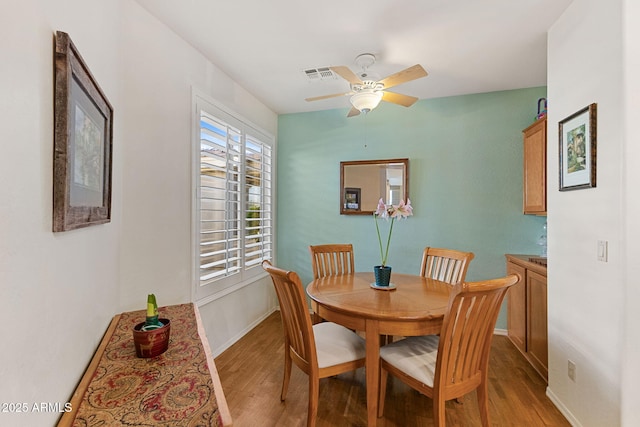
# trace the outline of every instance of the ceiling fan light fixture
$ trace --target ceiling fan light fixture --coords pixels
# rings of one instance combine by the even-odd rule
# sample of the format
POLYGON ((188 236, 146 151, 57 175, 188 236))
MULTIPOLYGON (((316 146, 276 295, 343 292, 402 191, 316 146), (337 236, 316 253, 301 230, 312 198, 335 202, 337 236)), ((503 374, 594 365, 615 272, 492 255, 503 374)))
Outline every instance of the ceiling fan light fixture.
MULTIPOLYGON (((383 101, 406 107, 413 105, 419 99, 414 96, 403 95, 395 92, 386 92, 392 87, 427 76, 426 70, 419 64, 410 67, 390 75, 381 80, 375 73, 369 73, 368 68, 376 62, 375 54, 361 54, 356 59, 356 64, 361 67, 361 72, 356 74, 347 66, 334 66, 326 67, 332 73, 348 82, 350 86, 350 92, 306 98, 306 101, 314 101, 343 96, 349 96, 352 107, 348 112, 347 117, 357 116, 361 113, 367 113, 375 108, 383 101)), ((308 77, 313 77, 311 72, 308 77)))
POLYGON ((383 96, 382 91, 372 91, 365 91, 359 92, 353 95, 350 99, 350 101, 354 108, 365 114, 376 108, 379 104, 383 96))

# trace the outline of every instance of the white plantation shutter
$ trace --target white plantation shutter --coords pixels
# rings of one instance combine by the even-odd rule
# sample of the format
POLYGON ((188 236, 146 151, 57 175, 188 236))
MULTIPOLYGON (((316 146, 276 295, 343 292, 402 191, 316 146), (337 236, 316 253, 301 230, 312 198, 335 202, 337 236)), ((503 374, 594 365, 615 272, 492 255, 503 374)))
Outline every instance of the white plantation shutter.
POLYGON ((263 260, 272 258, 272 196, 271 177, 272 173, 271 166, 271 147, 254 138, 247 136, 245 143, 245 210, 244 261, 245 269, 261 264, 263 260))
POLYGON ((200 281, 206 283, 214 279, 231 275, 239 272, 241 258, 240 249, 241 208, 240 201, 241 141, 240 131, 202 112, 200 119, 201 132, 200 173, 200 281))
POLYGON ((240 285, 252 277, 262 273, 261 264, 263 260, 272 258, 273 248, 272 175, 272 138, 218 107, 196 96, 195 102, 197 121, 197 156, 199 165, 194 182, 196 187, 194 205, 195 216, 194 239, 195 244, 194 253, 196 273, 195 298, 201 299, 232 286, 240 285))

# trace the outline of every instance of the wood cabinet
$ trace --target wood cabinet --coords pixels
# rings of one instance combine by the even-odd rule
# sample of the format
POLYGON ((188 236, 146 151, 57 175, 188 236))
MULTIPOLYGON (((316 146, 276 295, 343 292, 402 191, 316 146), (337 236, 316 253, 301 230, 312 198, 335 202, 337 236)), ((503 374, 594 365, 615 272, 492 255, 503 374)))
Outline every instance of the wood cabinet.
POLYGON ((508 336, 517 348, 522 352, 526 352, 526 330, 527 326, 526 311, 526 268, 512 262, 507 262, 507 274, 512 274, 516 273, 522 278, 519 282, 512 286, 508 293, 507 302, 508 300, 508 315, 507 319, 508 325, 508 336))
POLYGON ((547 121, 545 116, 523 130, 523 139, 524 143, 523 154, 524 161, 523 176, 523 211, 525 214, 546 215, 546 151, 547 121))
POLYGON ((526 275, 527 299, 527 354, 531 363, 545 379, 547 379, 548 365, 548 348, 547 325, 547 280, 546 276, 527 269, 526 275))
POLYGON ((521 279, 518 283, 512 286, 508 294, 508 313, 507 317, 509 338, 542 377, 547 381, 548 375, 548 343, 547 320, 547 292, 546 259, 544 265, 540 264, 544 260, 536 256, 507 254, 507 274, 516 273, 520 275, 521 279))

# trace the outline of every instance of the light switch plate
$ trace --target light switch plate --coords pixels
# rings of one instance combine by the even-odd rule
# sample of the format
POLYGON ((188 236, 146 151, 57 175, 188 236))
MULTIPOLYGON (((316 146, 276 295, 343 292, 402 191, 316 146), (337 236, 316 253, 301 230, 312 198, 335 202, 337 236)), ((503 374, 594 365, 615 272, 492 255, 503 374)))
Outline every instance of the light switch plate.
POLYGON ((604 262, 608 262, 608 242, 606 241, 599 240, 597 243, 597 257, 598 261, 604 262))

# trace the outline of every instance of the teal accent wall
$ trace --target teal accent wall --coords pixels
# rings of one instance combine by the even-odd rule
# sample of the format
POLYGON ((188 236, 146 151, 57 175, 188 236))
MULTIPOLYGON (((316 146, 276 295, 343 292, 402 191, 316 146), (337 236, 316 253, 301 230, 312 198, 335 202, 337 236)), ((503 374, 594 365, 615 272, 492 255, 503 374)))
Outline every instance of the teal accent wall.
MULTIPOLYGON (((546 87, 533 88, 423 100, 409 108, 383 103, 370 114, 347 118, 347 109, 280 115, 278 121, 277 171, 277 247, 276 262, 279 267, 297 271, 304 284, 312 280, 309 245, 328 243, 353 243, 356 270, 367 271, 380 262, 379 247, 373 217, 340 215, 340 161, 400 158, 409 158, 409 197, 412 203, 414 216, 395 223, 387 262, 395 272, 417 274, 424 246, 443 247, 474 252, 475 256, 469 267, 467 281, 481 280, 506 275, 504 253, 539 254, 537 242, 546 218, 522 214, 522 177, 523 161, 522 130, 535 120, 538 99, 546 96, 546 87)), ((506 313, 504 305, 496 328, 506 329, 506 313)), ((381 232, 388 231, 388 225, 382 222, 381 232)))

